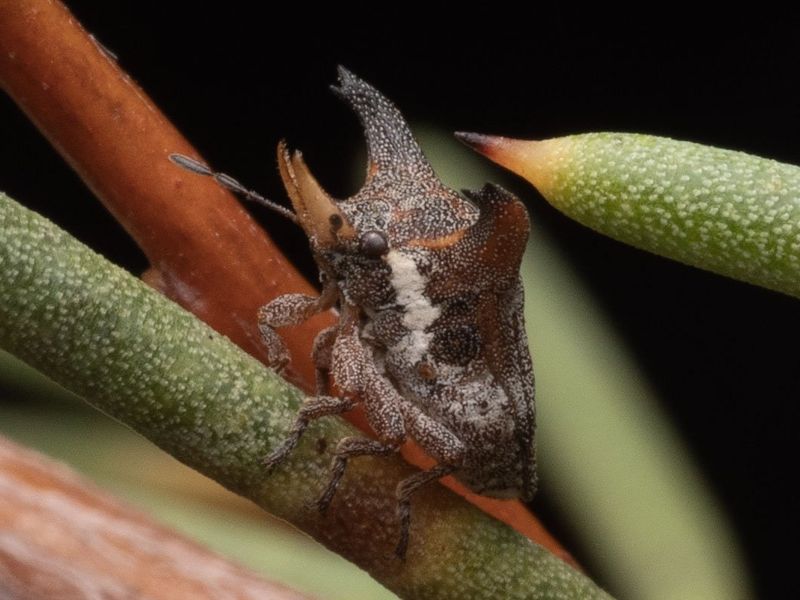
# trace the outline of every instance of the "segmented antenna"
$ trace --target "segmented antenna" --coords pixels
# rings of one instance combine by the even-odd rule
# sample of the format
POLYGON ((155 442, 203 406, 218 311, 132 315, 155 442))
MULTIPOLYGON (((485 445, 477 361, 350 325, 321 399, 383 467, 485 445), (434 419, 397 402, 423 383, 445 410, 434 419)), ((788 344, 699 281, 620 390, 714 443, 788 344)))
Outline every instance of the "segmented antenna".
POLYGON ((221 186, 233 192, 241 195, 244 199, 255 202, 272 210, 283 216, 296 224, 299 224, 297 217, 292 211, 272 201, 267 199, 256 192, 246 188, 234 178, 226 174, 214 171, 205 164, 185 155, 174 153, 169 155, 169 160, 178 166, 188 171, 198 174, 211 177, 221 186))

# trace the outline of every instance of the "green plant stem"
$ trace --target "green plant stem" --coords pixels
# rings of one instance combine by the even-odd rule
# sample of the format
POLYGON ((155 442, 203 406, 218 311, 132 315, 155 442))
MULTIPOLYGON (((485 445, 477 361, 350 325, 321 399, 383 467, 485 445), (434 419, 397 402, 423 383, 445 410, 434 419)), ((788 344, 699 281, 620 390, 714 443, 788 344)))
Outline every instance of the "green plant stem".
POLYGON ((194 317, 39 217, 0 193, 0 345, 86 399, 97 408, 128 425, 182 461, 293 524, 368 571, 390 589, 405 598, 602 598, 609 597, 584 576, 546 551, 439 486, 431 486, 414 497, 411 545, 406 562, 391 555, 399 533, 395 515, 394 487, 413 471, 399 459, 361 458, 353 461, 327 515, 308 507, 327 480, 331 448, 342 436, 359 434, 354 428, 333 417, 313 424, 287 462, 268 477, 260 461, 287 435, 303 394, 194 317))

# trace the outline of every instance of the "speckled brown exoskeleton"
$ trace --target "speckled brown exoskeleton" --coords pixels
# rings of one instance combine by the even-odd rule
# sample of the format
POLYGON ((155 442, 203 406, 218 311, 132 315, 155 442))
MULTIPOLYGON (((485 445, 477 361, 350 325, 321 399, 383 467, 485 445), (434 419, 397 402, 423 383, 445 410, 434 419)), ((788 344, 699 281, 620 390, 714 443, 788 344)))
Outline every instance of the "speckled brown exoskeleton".
MULTIPOLYGON (((322 290, 319 298, 291 293, 277 298, 260 310, 259 325, 274 365, 281 365, 289 356, 274 329, 295 324, 333 306, 340 312, 338 322, 318 335, 312 352, 318 372, 318 394, 306 400, 287 438, 264 461, 270 470, 290 454, 311 420, 348 411, 360 403, 377 438, 347 437, 336 444, 329 480, 316 504, 323 512, 332 501, 349 459, 363 455, 395 454, 408 436, 414 439, 438 464, 399 483, 396 493, 401 534, 396 553, 403 558, 409 541, 410 497, 422 486, 450 473, 477 493, 493 497, 531 499, 536 491, 534 377, 523 321, 523 293, 518 269, 530 229, 527 214, 519 199, 491 183, 477 191, 465 191, 463 197, 443 184, 437 177, 395 106, 370 85, 341 68, 339 86, 331 89, 357 112, 366 134, 368 157, 366 182, 358 193, 344 200, 333 199, 315 180, 298 152, 291 153, 282 141, 278 148, 279 170, 295 211, 280 210, 304 229, 321 274, 322 290), (329 372, 344 396, 327 395, 329 372)), ((177 157, 181 165, 216 177, 222 184, 254 197, 230 177, 212 173, 203 166, 177 157)))

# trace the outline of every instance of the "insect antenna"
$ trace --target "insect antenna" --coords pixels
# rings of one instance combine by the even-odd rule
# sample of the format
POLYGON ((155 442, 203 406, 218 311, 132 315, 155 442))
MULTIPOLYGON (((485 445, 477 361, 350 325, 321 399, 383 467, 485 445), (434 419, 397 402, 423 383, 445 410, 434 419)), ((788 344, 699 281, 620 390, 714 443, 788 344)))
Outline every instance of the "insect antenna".
POLYGON ((169 155, 169 160, 178 166, 188 171, 198 174, 211 177, 221 186, 231 191, 240 195, 243 199, 251 201, 266 207, 283 216, 296 224, 299 224, 297 217, 292 211, 262 196, 256 192, 245 188, 242 184, 232 177, 226 174, 214 171, 205 164, 197 160, 181 154, 174 153, 169 155))

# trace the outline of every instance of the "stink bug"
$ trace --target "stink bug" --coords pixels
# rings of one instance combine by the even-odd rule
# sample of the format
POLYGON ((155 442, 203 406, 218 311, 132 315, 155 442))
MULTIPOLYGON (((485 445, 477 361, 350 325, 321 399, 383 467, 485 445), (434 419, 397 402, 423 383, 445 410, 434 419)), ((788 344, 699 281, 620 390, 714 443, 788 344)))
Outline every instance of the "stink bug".
POLYGON ((278 147, 278 168, 294 209, 294 214, 244 189, 239 183, 183 156, 172 155, 173 160, 188 169, 214 177, 223 185, 276 209, 304 228, 321 275, 322 291, 318 298, 291 293, 277 298, 261 309, 258 322, 274 365, 281 366, 288 354, 274 329, 301 322, 316 313, 333 307, 339 310, 339 322, 319 334, 312 349, 317 371, 318 394, 306 400, 287 438, 265 460, 266 468, 273 469, 294 449, 311 419, 346 412, 360 402, 378 439, 351 437, 340 440, 334 451, 330 478, 316 504, 322 512, 329 506, 351 457, 394 454, 410 435, 438 464, 399 483, 396 494, 401 533, 396 552, 401 559, 408 549, 411 495, 422 486, 450 473, 477 493, 493 497, 531 499, 536 491, 534 377, 523 321, 523 295, 518 266, 530 231, 527 213, 520 201, 502 188, 488 184, 478 191, 465 191, 463 197, 439 181, 396 107, 369 84, 340 68, 338 86, 331 89, 355 110, 365 131, 368 150, 367 180, 359 192, 346 200, 334 200, 315 180, 298 152, 291 153, 282 141, 278 147), (327 376, 330 372, 344 397, 327 395, 327 376))

